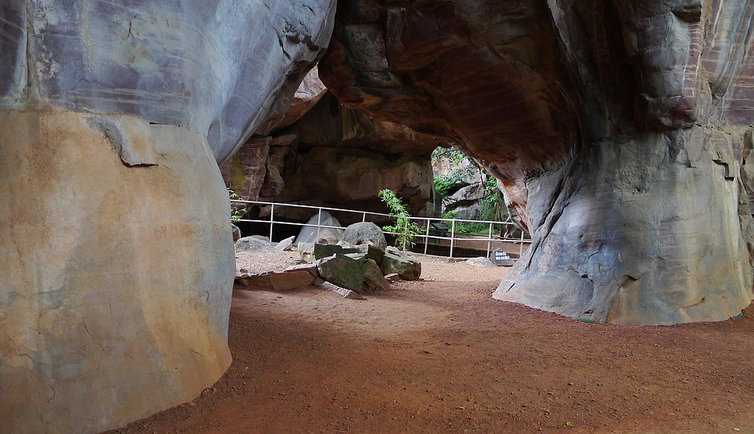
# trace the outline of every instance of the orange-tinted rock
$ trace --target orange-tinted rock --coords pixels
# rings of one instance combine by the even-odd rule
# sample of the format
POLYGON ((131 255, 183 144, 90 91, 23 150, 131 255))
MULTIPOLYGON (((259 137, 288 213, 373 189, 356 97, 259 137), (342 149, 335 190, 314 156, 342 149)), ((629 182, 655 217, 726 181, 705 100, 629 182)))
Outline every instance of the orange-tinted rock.
POLYGON ((405 123, 414 130, 457 142, 500 180, 510 201, 533 236, 532 246, 504 280, 494 297, 589 320, 630 324, 665 324, 726 319, 739 313, 752 300, 752 248, 754 237, 750 206, 751 178, 743 168, 751 148, 753 61, 745 54, 751 43, 748 30, 754 11, 748 3, 718 0, 707 2, 636 0, 601 1, 529 0, 510 2, 467 0, 394 2, 356 0, 340 3, 333 41, 319 68, 324 82, 343 103, 379 119, 405 123))

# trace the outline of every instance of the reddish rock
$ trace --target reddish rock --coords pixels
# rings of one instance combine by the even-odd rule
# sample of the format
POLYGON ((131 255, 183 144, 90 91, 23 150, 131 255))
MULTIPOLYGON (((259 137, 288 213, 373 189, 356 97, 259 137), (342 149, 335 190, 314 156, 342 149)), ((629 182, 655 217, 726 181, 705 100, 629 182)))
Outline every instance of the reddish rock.
POLYGON ((522 1, 466 0, 395 2, 356 0, 340 3, 332 45, 319 67, 324 84, 348 107, 364 111, 376 119, 403 123, 416 131, 458 143, 502 182, 510 205, 533 236, 532 246, 501 283, 494 297, 593 321, 629 324, 655 324, 723 320, 738 314, 752 300, 752 249, 754 234, 749 198, 754 190, 745 162, 751 150, 752 98, 754 63, 745 53, 751 44, 748 31, 754 10, 747 2, 715 0, 701 5, 683 1, 630 0, 602 1, 526 0, 522 1))

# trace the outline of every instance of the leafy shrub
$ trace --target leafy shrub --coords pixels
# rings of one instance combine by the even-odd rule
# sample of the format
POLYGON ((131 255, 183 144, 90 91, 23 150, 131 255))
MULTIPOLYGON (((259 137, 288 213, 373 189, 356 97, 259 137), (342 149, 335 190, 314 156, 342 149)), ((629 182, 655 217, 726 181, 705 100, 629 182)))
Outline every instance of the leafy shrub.
POLYGON ((396 224, 383 226, 384 231, 395 234, 396 237, 395 246, 405 250, 407 245, 412 246, 414 245, 413 241, 416 236, 421 233, 421 228, 410 220, 410 214, 406 211, 405 207, 400 198, 399 199, 391 189, 384 189, 379 192, 379 196, 390 210, 389 215, 396 218, 396 224))

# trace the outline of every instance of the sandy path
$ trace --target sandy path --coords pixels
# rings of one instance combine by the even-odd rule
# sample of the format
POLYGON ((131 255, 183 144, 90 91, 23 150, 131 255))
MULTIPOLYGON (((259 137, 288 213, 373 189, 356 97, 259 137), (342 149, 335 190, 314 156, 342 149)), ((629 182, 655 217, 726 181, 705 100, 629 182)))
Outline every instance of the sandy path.
POLYGON ((360 301, 340 298, 332 293, 312 288, 285 292, 235 291, 229 335, 234 361, 224 378, 194 401, 112 432, 123 433, 513 433, 545 432, 594 433, 719 433, 754 432, 754 320, 750 311, 742 318, 721 323, 658 327, 627 327, 584 323, 517 305, 493 300, 490 296, 506 269, 484 269, 461 263, 449 264, 431 257, 422 257, 424 281, 396 283, 395 289, 360 301))

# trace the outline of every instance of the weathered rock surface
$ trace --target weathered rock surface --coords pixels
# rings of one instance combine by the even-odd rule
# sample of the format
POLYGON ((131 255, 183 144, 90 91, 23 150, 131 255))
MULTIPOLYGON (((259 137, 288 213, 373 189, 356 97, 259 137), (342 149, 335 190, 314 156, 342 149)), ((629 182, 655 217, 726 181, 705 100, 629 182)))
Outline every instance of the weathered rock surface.
POLYGON ((407 3, 356 0, 341 3, 332 44, 320 67, 323 83, 347 106, 459 143, 504 184, 507 199, 533 237, 532 246, 501 283, 494 297, 593 321, 629 324, 665 324, 726 319, 739 313, 752 300, 752 240, 754 236, 749 198, 753 189, 744 165, 752 147, 751 87, 754 82, 754 62, 748 54, 754 10, 748 2, 715 0, 702 4, 683 1, 628 0, 579 2, 532 0, 505 3, 491 0, 418 1, 407 3))
POLYGON ((246 252, 261 252, 265 251, 272 250, 274 247, 273 243, 268 240, 270 239, 260 236, 250 236, 244 237, 236 241, 235 246, 235 251, 246 252))
POLYGON ((397 249, 393 247, 388 247, 380 265, 383 275, 398 274, 403 280, 418 280, 421 275, 421 263, 417 260, 397 249))
MULTIPOLYGON (((433 200, 433 193, 430 154, 437 145, 447 143, 432 136, 419 133, 398 123, 376 121, 361 112, 344 108, 331 94, 326 93, 309 111, 291 125, 277 126, 271 130, 260 128, 232 159, 222 166, 224 178, 229 186, 246 199, 298 203, 381 212, 387 211, 377 195, 382 188, 390 188, 406 200, 408 211, 415 215, 427 215, 433 200)), ((277 217, 303 222, 309 216, 294 208, 275 209, 277 217)), ((310 108, 303 99, 298 103, 294 103, 286 117, 297 117, 303 107, 310 108)), ((267 216, 263 209, 259 215, 267 216)))
POLYGON ((387 248, 387 242, 381 228, 372 222, 358 222, 348 226, 345 230, 343 236, 343 241, 354 246, 359 245, 371 245, 383 251, 387 248))
POLYGON ((336 254, 331 257, 318 260, 317 265, 317 269, 320 277, 339 286, 358 292, 362 292, 362 284, 364 281, 364 277, 366 270, 366 265, 365 261, 350 258, 344 255, 336 254))
POLYGON ((92 433, 119 426, 191 399, 217 380, 231 362, 226 339, 233 271, 233 248, 227 195, 215 161, 224 161, 267 118, 281 95, 292 92, 309 66, 315 62, 329 39, 334 10, 331 0, 273 1, 64 2, 8 0, 0 8, 0 216, 0 385, 0 431, 16 433, 92 433))
POLYGON ((227 195, 205 137, 179 127, 153 125, 132 116, 107 116, 148 165, 128 167, 90 120, 104 116, 55 111, 1 111, 0 119, 0 222, 0 306, 0 433, 42 433, 99 432, 189 400, 216 381, 230 364, 227 332, 234 259, 227 195))

